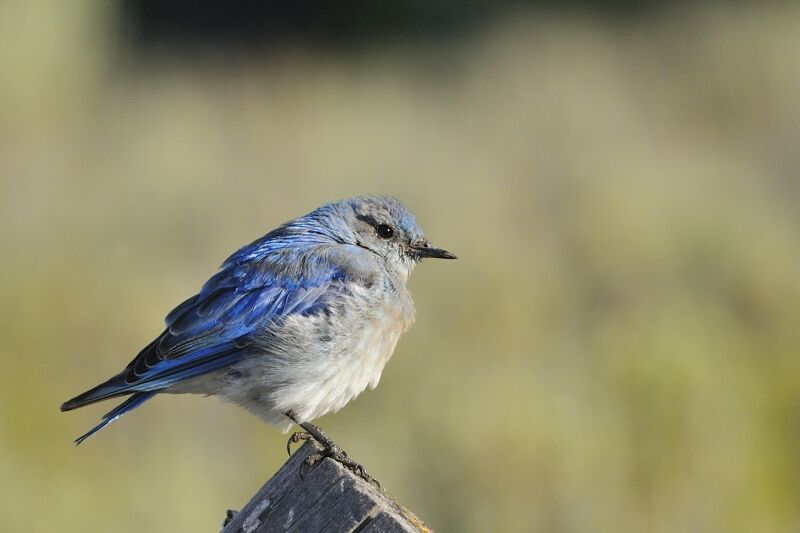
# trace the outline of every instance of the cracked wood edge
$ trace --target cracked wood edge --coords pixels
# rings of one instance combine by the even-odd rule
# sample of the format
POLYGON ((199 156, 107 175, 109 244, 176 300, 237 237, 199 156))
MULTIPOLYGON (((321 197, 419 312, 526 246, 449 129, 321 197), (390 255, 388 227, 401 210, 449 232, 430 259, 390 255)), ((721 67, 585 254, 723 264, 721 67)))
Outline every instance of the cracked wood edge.
POLYGON ((365 481, 331 459, 326 459, 312 466, 303 465, 304 459, 322 448, 316 441, 309 440, 265 483, 251 500, 224 527, 221 533, 259 533, 325 531, 339 531, 357 533, 403 533, 430 532, 427 526, 390 494, 378 487, 365 481))

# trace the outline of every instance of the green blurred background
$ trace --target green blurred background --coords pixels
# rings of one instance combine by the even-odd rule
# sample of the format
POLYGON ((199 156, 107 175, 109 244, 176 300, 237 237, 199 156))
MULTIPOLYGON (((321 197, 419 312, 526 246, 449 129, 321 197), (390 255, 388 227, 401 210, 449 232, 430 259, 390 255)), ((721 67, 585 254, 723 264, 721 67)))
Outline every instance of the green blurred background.
POLYGON ((618 2, 572 2, 564 7, 514 2, 473 12, 453 3, 427 28, 425 10, 400 27, 385 24, 394 14, 354 14, 358 27, 319 20, 259 39, 259 24, 250 24, 237 40, 236 17, 192 35, 193 20, 174 13, 172 24, 145 3, 41 0, 0 2, 0 491, 0 513, 5 531, 217 531, 227 508, 238 508, 285 459, 285 437, 234 406, 199 397, 159 397, 77 448, 70 443, 114 404, 59 414, 59 403, 116 372, 162 329, 162 317, 203 283, 230 251, 319 204, 355 194, 390 193, 406 201, 433 241, 459 254, 459 262, 422 264, 409 283, 418 307, 417 324, 401 341, 380 386, 319 423, 390 490, 438 531, 772 532, 800 530, 800 98, 800 7, 796 2, 655 3, 644 9, 623 9, 618 2))

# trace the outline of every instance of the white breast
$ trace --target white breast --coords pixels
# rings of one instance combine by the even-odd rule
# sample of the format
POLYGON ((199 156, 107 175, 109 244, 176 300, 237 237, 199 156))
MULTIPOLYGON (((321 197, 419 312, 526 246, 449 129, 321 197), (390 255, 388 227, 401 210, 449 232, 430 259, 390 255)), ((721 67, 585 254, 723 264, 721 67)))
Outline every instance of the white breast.
POLYGON ((237 378, 227 378, 220 394, 225 398, 240 404, 272 423, 286 430, 292 425, 284 414, 291 410, 299 421, 309 421, 340 409, 369 386, 376 387, 401 335, 413 322, 414 311, 410 296, 405 290, 378 299, 366 289, 355 289, 356 306, 351 299, 347 305, 334 306, 330 313, 311 316, 294 316, 284 322, 272 337, 264 337, 263 353, 254 355, 237 367, 237 378), (276 343, 275 336, 292 341, 276 343))

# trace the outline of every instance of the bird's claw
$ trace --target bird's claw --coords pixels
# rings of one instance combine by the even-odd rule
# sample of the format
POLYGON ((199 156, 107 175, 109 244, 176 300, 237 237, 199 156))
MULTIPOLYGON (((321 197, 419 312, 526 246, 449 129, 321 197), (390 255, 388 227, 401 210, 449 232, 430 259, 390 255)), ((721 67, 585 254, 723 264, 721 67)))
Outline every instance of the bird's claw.
POLYGON ((320 462, 326 458, 330 458, 339 463, 356 475, 369 483, 373 483, 380 488, 380 483, 367 473, 363 466, 349 458, 346 452, 329 438, 324 433, 320 428, 308 422, 300 422, 291 410, 285 415, 305 430, 292 435, 287 443, 287 451, 290 451, 290 445, 294 443, 312 438, 322 446, 322 450, 318 451, 307 456, 300 466, 299 471, 301 479, 304 479, 305 469, 314 465, 320 462))
POLYGON ((296 443, 310 439, 312 437, 309 433, 304 431, 305 432, 296 432, 291 435, 288 440, 286 446, 287 452, 290 457, 292 454, 291 449, 291 445, 296 443))
MULTIPOLYGON (((366 472, 365 468, 360 464, 352 460, 342 448, 337 445, 333 444, 326 447, 321 451, 311 454, 304 460, 303 465, 310 467, 326 458, 330 458, 339 463, 359 477, 370 483, 373 483, 380 488, 380 483, 366 472)), ((301 477, 303 477, 303 471, 301 467, 301 477)))

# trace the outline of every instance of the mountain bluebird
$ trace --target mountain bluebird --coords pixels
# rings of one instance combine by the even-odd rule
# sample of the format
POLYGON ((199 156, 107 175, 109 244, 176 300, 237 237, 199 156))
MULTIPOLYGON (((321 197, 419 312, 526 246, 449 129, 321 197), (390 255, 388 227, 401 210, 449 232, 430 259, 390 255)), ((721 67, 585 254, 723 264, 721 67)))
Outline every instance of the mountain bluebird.
POLYGON ((430 246, 411 212, 399 201, 389 196, 351 198, 326 205, 288 222, 231 255, 196 294, 179 305, 165 317, 166 329, 137 355, 121 373, 61 405, 62 412, 115 397, 128 396, 125 401, 105 415, 99 424, 75 441, 79 443, 158 393, 190 393, 215 395, 242 406, 286 432, 295 422, 306 431, 293 435, 289 443, 313 436, 326 450, 310 459, 311 463, 327 455, 366 477, 365 471, 309 421, 338 410, 369 386, 375 388, 399 338, 414 321, 414 305, 405 285, 415 265, 424 258, 455 259, 452 253, 430 246))

